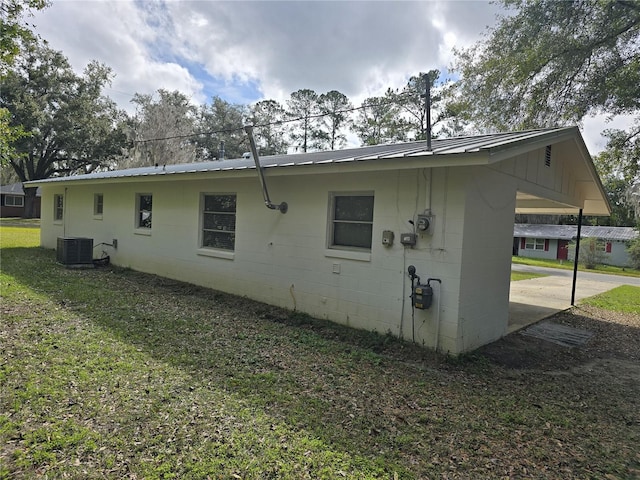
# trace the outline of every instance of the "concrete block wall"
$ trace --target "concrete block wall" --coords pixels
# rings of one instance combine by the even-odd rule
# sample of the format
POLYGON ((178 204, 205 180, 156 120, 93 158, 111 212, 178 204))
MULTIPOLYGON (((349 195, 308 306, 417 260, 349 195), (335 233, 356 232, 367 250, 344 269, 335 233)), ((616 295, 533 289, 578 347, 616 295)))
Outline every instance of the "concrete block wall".
POLYGON ((47 185, 43 188, 44 210, 49 214, 42 217, 42 246, 55 248, 58 236, 84 236, 94 238, 94 245, 118 240, 118 248, 103 247, 114 264, 197 284, 307 313, 358 328, 391 333, 427 346, 455 353, 458 346, 458 306, 465 198, 456 171, 442 168, 430 170, 307 175, 303 176, 267 176, 271 198, 276 203, 286 201, 290 206, 287 214, 269 210, 264 205, 257 177, 228 176, 225 180, 170 177, 123 181, 118 183, 47 185), (353 192, 370 191, 375 195, 372 249, 370 253, 328 249, 329 192, 353 192), (199 248, 200 200, 203 193, 237 193, 236 243, 234 252, 213 252, 199 248), (429 277, 441 278, 443 284, 433 284, 437 296, 431 309, 412 314, 407 266, 413 263, 423 280, 429 277), (414 231, 410 221, 427 209, 433 213, 434 223, 429 232, 420 235, 414 249, 400 245, 400 234, 414 231), (150 231, 135 229, 135 198, 140 193, 153 194, 153 226, 150 231), (53 194, 63 194, 65 198, 65 217, 63 222, 53 223, 53 194), (104 196, 104 211, 101 217, 93 216, 93 197, 97 192, 104 196), (382 246, 382 230, 393 230, 396 240, 391 247, 382 246))
POLYGON ((508 321, 510 277, 513 225, 517 184, 516 180, 512 177, 488 168, 474 168, 466 171, 464 237, 461 266, 460 306, 459 314, 458 351, 468 351, 502 337, 507 331, 508 321))

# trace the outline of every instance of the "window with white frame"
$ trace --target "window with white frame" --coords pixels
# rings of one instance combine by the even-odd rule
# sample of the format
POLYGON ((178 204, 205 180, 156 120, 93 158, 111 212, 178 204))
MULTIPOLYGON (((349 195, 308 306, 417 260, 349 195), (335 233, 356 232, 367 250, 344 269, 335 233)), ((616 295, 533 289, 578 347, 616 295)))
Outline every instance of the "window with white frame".
POLYGON ((54 194, 54 221, 62 221, 64 213, 64 196, 61 194, 54 194))
POLYGON ((24 205, 24 197, 15 195, 6 195, 4 198, 4 206, 19 207, 23 207, 24 205))
POLYGON ((236 194, 203 194, 202 199, 202 216, 201 247, 234 251, 235 247, 236 227, 236 194))
POLYGON ((136 227, 143 229, 152 229, 152 194, 136 194, 136 227))
POLYGON ((362 193, 331 193, 330 201, 329 247, 340 249, 371 249, 372 243, 374 196, 372 192, 362 193))
POLYGON ((525 249, 530 250, 545 250, 545 239, 539 238, 526 238, 525 245, 525 249))
POLYGON ((99 193, 95 194, 94 195, 94 215, 97 216, 102 216, 103 214, 103 200, 104 202, 103 194, 99 193))

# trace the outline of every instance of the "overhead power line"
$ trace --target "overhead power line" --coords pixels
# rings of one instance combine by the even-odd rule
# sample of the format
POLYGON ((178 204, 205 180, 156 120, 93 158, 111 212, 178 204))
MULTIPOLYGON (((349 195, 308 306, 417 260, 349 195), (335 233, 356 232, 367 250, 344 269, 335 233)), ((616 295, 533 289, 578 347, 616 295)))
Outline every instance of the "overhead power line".
MULTIPOLYGON (((371 103, 347 109, 339 110, 332 112, 322 113, 298 117, 291 119, 281 120, 260 124, 253 125, 254 129, 276 125, 281 125, 301 121, 307 119, 312 119, 326 117, 332 115, 344 113, 350 113, 359 110, 363 110, 370 108, 378 107, 398 103, 394 100, 390 99, 389 100, 376 103, 371 103)), ((237 127, 217 130, 196 132, 187 134, 180 134, 168 136, 145 139, 135 140, 133 142, 139 144, 151 143, 151 142, 190 138, 207 135, 211 135, 230 134, 236 132, 244 132, 244 125, 237 127)), ((396 95, 400 97, 412 95, 408 92, 402 92, 396 95)))

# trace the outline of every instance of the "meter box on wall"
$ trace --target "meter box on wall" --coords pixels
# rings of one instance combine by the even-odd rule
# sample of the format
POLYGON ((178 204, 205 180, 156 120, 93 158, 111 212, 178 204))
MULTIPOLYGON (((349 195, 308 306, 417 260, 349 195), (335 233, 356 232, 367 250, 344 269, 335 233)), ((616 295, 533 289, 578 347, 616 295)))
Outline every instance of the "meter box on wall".
POLYGON ((417 235, 414 233, 402 233, 400 237, 400 241, 402 245, 409 246, 415 246, 417 241, 417 235))

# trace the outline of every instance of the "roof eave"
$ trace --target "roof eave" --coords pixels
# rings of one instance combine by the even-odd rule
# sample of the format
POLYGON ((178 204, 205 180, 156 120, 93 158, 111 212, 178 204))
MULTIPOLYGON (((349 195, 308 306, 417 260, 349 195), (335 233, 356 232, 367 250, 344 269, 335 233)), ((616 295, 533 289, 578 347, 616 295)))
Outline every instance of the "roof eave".
MULTIPOLYGON (((421 168, 456 167, 483 165, 487 165, 489 161, 488 153, 484 151, 479 152, 439 154, 434 156, 431 152, 420 155, 415 154, 406 156, 380 159, 368 158, 344 159, 315 163, 286 164, 278 165, 266 165, 262 166, 268 176, 281 176, 306 175, 324 173, 345 173, 356 172, 402 170, 421 168)), ((187 180, 195 176, 199 178, 224 177, 244 178, 257 176, 255 167, 242 167, 244 168, 182 171, 178 172, 164 171, 152 172, 144 174, 129 175, 125 174, 106 177, 97 177, 89 178, 83 175, 31 181, 25 183, 34 186, 42 186, 54 184, 65 184, 72 183, 77 185, 88 184, 143 182, 161 181, 171 177, 187 180)))

